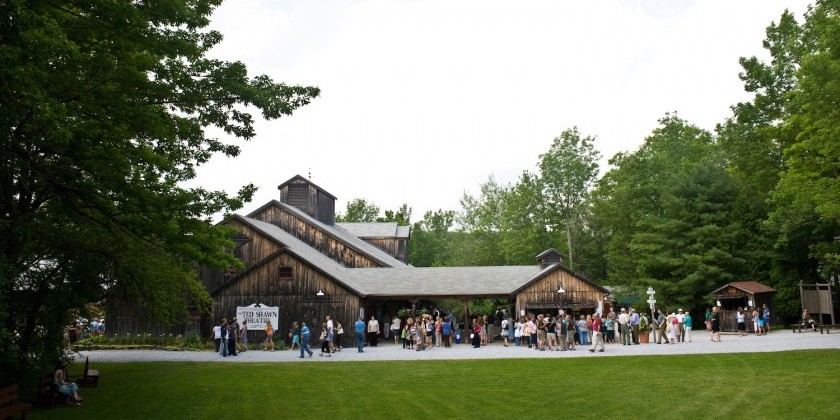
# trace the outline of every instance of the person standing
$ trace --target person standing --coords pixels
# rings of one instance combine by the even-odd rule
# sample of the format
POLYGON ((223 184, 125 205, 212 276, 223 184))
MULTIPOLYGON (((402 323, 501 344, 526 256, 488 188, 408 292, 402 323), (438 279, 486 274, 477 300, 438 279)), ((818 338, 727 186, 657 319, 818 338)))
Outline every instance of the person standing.
POLYGON ((665 337, 666 331, 666 319, 661 309, 657 309, 657 317, 655 320, 656 325, 658 334, 657 340, 657 344, 661 344, 663 338, 667 344, 669 340, 665 337))
POLYGON ((269 350, 269 348, 272 353, 274 350, 274 343, 273 338, 274 330, 270 320, 266 320, 265 329, 266 336, 264 350, 269 350))
POLYGON ((472 332, 471 336, 472 340, 473 348, 481 348, 481 340, 480 336, 482 331, 482 327, 477 319, 473 319, 472 332))
POLYGON ((578 333, 579 339, 579 343, 584 346, 588 343, 588 328, 585 317, 584 315, 581 315, 579 319, 576 323, 576 329, 578 333))
POLYGON ((762 317, 764 321, 764 334, 766 334, 770 332, 771 315, 771 311, 766 302, 763 306, 762 317))
POLYGON ((692 341, 691 337, 692 325, 692 319, 689 313, 690 312, 685 312, 685 317, 684 321, 685 327, 685 333, 684 335, 688 340, 690 342, 692 341))
POLYGON ((221 322, 213 327, 213 332, 214 338, 216 345, 216 352, 221 352, 222 325, 221 322))
POLYGON ((621 340, 623 345, 631 345, 630 330, 629 317, 627 313, 625 308, 621 308, 621 312, 618 317, 618 321, 620 329, 621 340))
POLYGON ((504 347, 508 347, 508 339, 509 333, 508 329, 509 321, 508 319, 503 319, 501 322, 500 328, 501 330, 501 334, 500 334, 504 341, 504 347))
POLYGON ((679 328, 677 334, 677 339, 680 343, 685 341, 685 339, 684 335, 685 329, 684 321, 685 315, 681 307, 678 311, 677 317, 678 323, 679 328))
POLYGON ((712 331, 711 324, 711 319, 714 315, 714 314, 711 307, 709 307, 705 313, 705 324, 707 331, 712 331))
POLYGON ((227 319, 223 317, 220 327, 220 339, 221 337, 220 346, 220 354, 224 357, 228 357, 228 326, 227 319))
POLYGON ((365 323, 363 317, 360 316, 358 320, 354 323, 354 328, 356 339, 356 346, 359 353, 363 352, 365 335, 365 323))
POLYGON ((442 332, 442 336, 444 347, 448 348, 451 347, 452 326, 448 318, 444 318, 441 328, 442 332))
POLYGON ((736 319, 738 335, 741 336, 746 336, 746 315, 743 309, 739 307, 736 313, 736 319))
POLYGON ((640 326, 640 318, 639 314, 632 307, 630 310, 630 325, 632 333, 632 341, 634 345, 640 344, 639 340, 640 326))
POLYGON ((309 348, 310 336, 310 330, 307 325, 306 322, 302 322, 301 325, 300 354, 300 358, 304 358, 304 353, 308 353, 309 357, 312 357, 313 353, 309 348))
POLYGON ((335 351, 341 351, 343 348, 343 338, 344 332, 342 324, 336 320, 335 323, 335 335, 333 345, 335 351))
POLYGON ((391 328, 392 332, 390 333, 394 336, 394 340, 395 344, 398 344, 398 342, 401 337, 401 320, 399 316, 395 315, 391 323, 391 328))
POLYGON ((595 312, 592 322, 592 332, 593 336, 592 343, 592 347, 588 350, 593 353, 599 346, 600 348, 599 352, 604 352, 604 344, 603 335, 601 331, 602 321, 599 314, 595 312))
POLYGON ((368 324, 368 336, 369 344, 372 348, 377 346, 377 336, 379 333, 379 324, 375 317, 376 316, 372 316, 368 324))
POLYGON ((229 323, 228 326, 227 331, 228 355, 233 356, 237 356, 237 341, 238 327, 238 323, 235 322, 237 318, 233 317, 234 322, 229 323))

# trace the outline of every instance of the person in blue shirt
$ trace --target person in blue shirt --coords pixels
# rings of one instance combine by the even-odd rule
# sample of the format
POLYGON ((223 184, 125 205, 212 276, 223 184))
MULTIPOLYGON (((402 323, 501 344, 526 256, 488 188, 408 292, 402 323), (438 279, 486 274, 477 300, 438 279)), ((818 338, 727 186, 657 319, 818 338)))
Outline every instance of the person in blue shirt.
POLYGON ((354 325, 356 338, 356 343, 357 349, 359 353, 363 352, 365 337, 365 329, 366 325, 361 315, 354 325))
POLYGON ((309 348, 310 336, 310 330, 305 322, 301 322, 301 333, 300 354, 300 358, 304 358, 304 352, 308 353, 309 357, 312 357, 313 353, 309 348))

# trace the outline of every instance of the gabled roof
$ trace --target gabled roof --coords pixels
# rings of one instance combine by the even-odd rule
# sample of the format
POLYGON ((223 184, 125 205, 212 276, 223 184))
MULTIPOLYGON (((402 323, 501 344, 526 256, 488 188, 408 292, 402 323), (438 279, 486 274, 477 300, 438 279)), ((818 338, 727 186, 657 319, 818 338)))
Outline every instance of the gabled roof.
POLYGON ((735 287, 735 288, 751 294, 765 293, 772 292, 776 292, 776 290, 770 287, 758 282, 754 281, 741 281, 739 282, 731 282, 711 292, 711 294, 715 294, 720 291, 730 286, 735 287))
POLYGON ((509 295, 521 285, 530 279, 540 271, 538 266, 473 266, 471 267, 415 267, 383 269, 379 268, 343 268, 344 272, 362 286, 370 296, 403 296, 488 295, 509 295))
POLYGON ((295 175, 295 176, 277 186, 278 190, 282 189, 285 186, 295 181, 303 181, 308 184, 314 187, 319 191, 323 193, 333 199, 337 198, 322 188, 312 182, 308 179, 303 177, 300 175, 295 175))
POLYGON ((270 206, 276 206, 288 211, 303 220, 312 225, 329 236, 386 267, 408 267, 408 265, 390 255, 378 248, 368 243, 344 229, 334 226, 328 225, 310 216, 296 207, 283 203, 277 200, 272 200, 249 214, 248 217, 252 217, 270 206))
POLYGON ((361 296, 365 296, 368 292, 352 278, 346 275, 342 270, 343 266, 282 229, 272 224, 255 219, 236 215, 231 217, 249 226, 263 234, 267 237, 284 246, 286 251, 292 254, 356 293, 361 296))
POLYGON ((337 222, 335 225, 347 231, 351 234, 361 238, 408 238, 409 234, 409 226, 400 226, 395 222, 337 222))
POLYGON ((553 253, 559 255, 563 258, 563 254, 555 249, 556 248, 549 248, 541 253, 534 258, 539 259, 551 253, 553 253))
POLYGON ((537 273, 531 278, 513 291, 510 294, 516 294, 532 283, 537 281, 541 278, 556 270, 561 269, 571 274, 601 291, 608 294, 611 292, 608 289, 580 274, 575 272, 562 264, 552 264, 537 273))

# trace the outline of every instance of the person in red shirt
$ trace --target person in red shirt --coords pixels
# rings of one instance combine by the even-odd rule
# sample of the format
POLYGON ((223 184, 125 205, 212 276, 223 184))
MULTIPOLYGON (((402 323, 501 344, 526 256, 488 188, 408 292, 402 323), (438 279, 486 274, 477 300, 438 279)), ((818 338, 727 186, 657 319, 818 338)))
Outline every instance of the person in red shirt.
POLYGON ((602 321, 599 314, 595 313, 592 323, 592 334, 593 332, 592 347, 588 350, 591 352, 595 352, 596 348, 600 347, 599 352, 604 352, 604 344, 603 337, 601 331, 601 327, 602 321))

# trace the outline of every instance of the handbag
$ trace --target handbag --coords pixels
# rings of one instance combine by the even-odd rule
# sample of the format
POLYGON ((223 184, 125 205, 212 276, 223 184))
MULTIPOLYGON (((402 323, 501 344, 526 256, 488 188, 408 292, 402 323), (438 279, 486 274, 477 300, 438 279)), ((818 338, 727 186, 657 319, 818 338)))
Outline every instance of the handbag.
POLYGON ((326 331, 322 331, 320 335, 320 339, 323 340, 326 338, 326 331))

